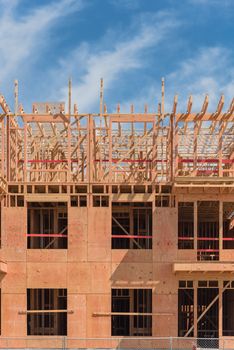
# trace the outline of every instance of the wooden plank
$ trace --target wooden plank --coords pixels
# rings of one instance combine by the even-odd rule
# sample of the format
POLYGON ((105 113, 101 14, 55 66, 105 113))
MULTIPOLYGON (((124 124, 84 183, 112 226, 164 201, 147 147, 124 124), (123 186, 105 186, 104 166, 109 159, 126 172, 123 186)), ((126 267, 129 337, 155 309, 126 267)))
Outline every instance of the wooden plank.
POLYGON ((73 310, 59 309, 55 309, 53 310, 33 310, 19 311, 19 314, 23 315, 30 314, 46 314, 51 313, 49 314, 58 313, 62 313, 73 314, 74 312, 73 310))

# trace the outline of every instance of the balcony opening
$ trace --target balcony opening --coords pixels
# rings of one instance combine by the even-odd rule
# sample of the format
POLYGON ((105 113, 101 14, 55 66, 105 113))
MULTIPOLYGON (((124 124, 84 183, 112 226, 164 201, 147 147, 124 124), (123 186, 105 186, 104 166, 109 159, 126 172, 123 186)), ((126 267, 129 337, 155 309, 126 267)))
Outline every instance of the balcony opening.
POLYGON ((219 260, 219 201, 198 201, 198 221, 197 244, 197 260, 219 260))
POLYGON ((111 320, 112 336, 152 336, 152 289, 112 289, 112 316, 111 320))
POLYGON ((223 336, 234 336, 234 282, 226 281, 224 281, 224 288, 226 288, 223 292, 223 336))
POLYGON ((152 202, 112 202, 112 249, 152 249, 152 202))
POLYGON ((62 335, 67 335, 67 289, 27 289, 27 335, 57 336, 62 335))
POLYGON ((67 206, 67 202, 28 202, 28 209, 27 213, 28 217, 27 221, 28 225, 27 228, 27 245, 28 249, 67 249, 67 234, 68 232, 67 227, 68 223, 67 206))
POLYGON ((178 205, 178 248, 181 249, 194 249, 194 203, 192 202, 179 202, 178 205))
POLYGON ((234 249, 234 203, 232 202, 227 202, 223 203, 223 249, 234 249))
MULTIPOLYGON (((184 337, 189 330, 194 326, 194 296, 193 281, 179 281, 178 300, 178 336, 180 337, 184 337)), ((194 329, 192 328, 192 330, 189 335, 191 337, 195 336, 194 335, 194 329)))
MULTIPOLYGON (((219 312, 219 304, 218 295, 219 297, 218 281, 198 281, 197 300, 198 305, 197 308, 198 326, 197 324, 198 334, 198 338, 219 338, 219 325, 218 320, 219 320, 218 316, 219 312), (199 319, 200 316, 200 321, 199 319)), ((215 345, 211 347, 216 347, 215 345)), ((202 346, 202 343, 199 345, 202 346)))

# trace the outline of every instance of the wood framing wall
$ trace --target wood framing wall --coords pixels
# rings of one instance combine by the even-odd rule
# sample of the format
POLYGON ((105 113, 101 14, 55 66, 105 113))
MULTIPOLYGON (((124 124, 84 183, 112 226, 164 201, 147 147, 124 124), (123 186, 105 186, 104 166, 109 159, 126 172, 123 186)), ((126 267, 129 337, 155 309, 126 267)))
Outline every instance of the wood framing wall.
MULTIPOLYGON (((178 295, 179 281, 192 281, 196 292, 199 281, 218 280, 219 304, 219 337, 222 337, 222 305, 223 281, 233 281, 234 263, 233 250, 223 248, 223 203, 234 203, 234 100, 226 112, 222 112, 223 96, 220 100, 216 112, 207 114, 208 100, 207 96, 199 114, 192 113, 192 98, 188 100, 187 113, 177 113, 177 97, 170 113, 165 113, 163 104, 157 113, 138 113, 121 114, 118 106, 116 113, 108 115, 101 99, 99 114, 79 114, 76 105, 72 114, 70 106, 67 114, 63 103, 51 104, 34 104, 32 113, 26 114, 21 105, 15 114, 11 112, 3 96, 0 96, 0 104, 3 111, 0 121, 1 153, 0 193, 1 197, 1 247, 0 251, 1 269, 1 337, 27 337, 27 289, 67 289, 67 337, 72 338, 111 338, 111 288, 142 289, 152 289, 152 337, 178 337, 178 295), (152 206, 152 249, 111 249, 112 202, 150 202, 152 206), (67 233, 67 249, 27 249, 28 219, 28 203, 66 202, 68 222, 67 233), (198 260, 198 204, 203 201, 218 201, 218 246, 218 260, 198 260), (194 210, 194 249, 178 249, 178 202, 192 202, 194 210)), ((103 340, 90 342, 88 347, 113 347, 117 344, 103 340)), ((197 296, 194 292, 194 336, 198 335, 197 323, 199 319, 197 308, 197 296)), ((70 347, 86 347, 82 341, 70 341, 70 347)), ((149 341, 144 347, 153 346, 149 341)), ((43 347, 55 345, 44 343, 43 347)))

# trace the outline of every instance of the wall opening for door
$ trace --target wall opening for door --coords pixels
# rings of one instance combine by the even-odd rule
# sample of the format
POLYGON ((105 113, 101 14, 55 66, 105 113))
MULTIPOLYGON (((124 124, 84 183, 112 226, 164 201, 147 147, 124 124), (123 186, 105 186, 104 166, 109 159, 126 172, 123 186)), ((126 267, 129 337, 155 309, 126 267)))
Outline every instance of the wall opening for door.
POLYGON ((112 289, 112 319, 111 317, 112 336, 152 336, 152 289, 112 289))
POLYGON ((219 201, 198 201, 198 221, 197 244, 197 260, 219 260, 219 201))

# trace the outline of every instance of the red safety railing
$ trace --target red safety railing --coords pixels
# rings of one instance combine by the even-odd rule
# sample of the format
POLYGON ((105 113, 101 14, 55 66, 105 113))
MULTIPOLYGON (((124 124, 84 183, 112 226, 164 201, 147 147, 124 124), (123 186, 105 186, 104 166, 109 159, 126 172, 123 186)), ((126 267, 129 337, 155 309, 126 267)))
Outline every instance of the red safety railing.
POLYGON ((120 238, 135 239, 139 239, 137 238, 144 239, 152 239, 152 236, 146 235, 148 236, 140 235, 113 235, 110 237, 115 238, 120 238))
MULTIPOLYGON (((34 160, 27 160, 27 163, 68 163, 68 160, 67 159, 57 160, 52 160, 48 159, 42 160, 32 159, 34 160)), ((17 161, 20 163, 24 163, 26 161, 22 159, 17 161)), ((76 159, 71 159, 71 162, 77 162, 80 160, 76 159)))
POLYGON ((68 235, 60 234, 26 234, 27 237, 41 237, 45 238, 54 237, 64 238, 68 237, 68 235))

